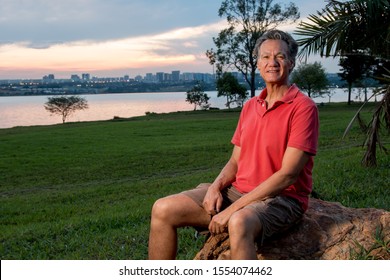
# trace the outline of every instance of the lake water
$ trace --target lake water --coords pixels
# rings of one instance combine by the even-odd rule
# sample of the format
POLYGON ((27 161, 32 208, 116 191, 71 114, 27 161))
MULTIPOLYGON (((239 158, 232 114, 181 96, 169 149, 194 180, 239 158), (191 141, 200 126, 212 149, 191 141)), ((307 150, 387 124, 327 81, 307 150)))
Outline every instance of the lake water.
MULTIPOLYGON (((77 111, 65 121, 70 122, 105 120, 112 119, 116 116, 125 118, 129 117, 145 115, 146 112, 165 113, 179 111, 188 111, 193 110, 193 106, 185 101, 186 96, 186 92, 163 92, 159 93, 140 93, 106 94, 82 95, 88 101, 89 109, 82 111, 77 111)), ((9 97, 0 97, 0 128, 8 128, 16 126, 49 125, 63 122, 60 115, 52 115, 44 109, 44 104, 47 100, 48 96, 13 96, 9 97)), ((216 90, 211 92, 206 92, 210 98, 209 102, 211 107, 216 107, 221 109, 225 108, 226 99, 221 97, 218 99, 216 90)), ((343 89, 336 89, 334 94, 331 98, 331 102, 343 102, 347 101, 347 95, 343 89)), ((328 102, 328 97, 324 98, 315 98, 315 103, 328 102)))

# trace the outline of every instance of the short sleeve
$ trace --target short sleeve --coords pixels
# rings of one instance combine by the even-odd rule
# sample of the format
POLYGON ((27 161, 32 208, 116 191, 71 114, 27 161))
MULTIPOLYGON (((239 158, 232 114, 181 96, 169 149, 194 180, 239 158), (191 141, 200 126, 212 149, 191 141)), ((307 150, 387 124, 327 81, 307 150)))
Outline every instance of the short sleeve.
POLYGON ((313 155, 317 153, 318 138, 319 132, 319 124, 318 111, 317 107, 314 102, 311 102, 305 106, 299 106, 300 109, 296 111, 294 115, 291 123, 290 136, 288 142, 288 146, 296 148, 306 152, 313 155))

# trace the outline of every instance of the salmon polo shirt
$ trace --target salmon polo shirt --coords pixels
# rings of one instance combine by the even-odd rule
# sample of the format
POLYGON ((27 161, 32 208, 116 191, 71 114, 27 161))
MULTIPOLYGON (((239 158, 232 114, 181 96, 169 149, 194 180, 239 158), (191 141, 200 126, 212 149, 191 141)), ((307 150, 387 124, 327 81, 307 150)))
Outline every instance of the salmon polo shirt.
POLYGON ((238 168, 233 186, 242 193, 247 193, 251 191, 281 168, 283 157, 287 147, 292 147, 306 152, 311 155, 309 160, 295 183, 282 191, 281 195, 291 197, 299 201, 303 210, 306 210, 308 206, 308 197, 312 189, 312 180, 313 158, 317 150, 319 123, 317 106, 312 100, 301 92, 296 85, 292 85, 282 99, 274 104, 272 108, 267 108, 265 100, 268 91, 265 88, 260 95, 252 98, 245 104, 242 110, 239 121, 231 142, 235 145, 241 148, 238 168))

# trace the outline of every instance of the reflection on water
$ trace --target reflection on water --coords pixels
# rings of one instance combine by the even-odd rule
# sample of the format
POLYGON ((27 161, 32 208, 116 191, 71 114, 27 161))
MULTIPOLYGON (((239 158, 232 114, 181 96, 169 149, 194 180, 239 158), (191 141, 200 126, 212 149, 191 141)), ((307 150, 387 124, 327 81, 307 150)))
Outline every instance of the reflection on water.
MULTIPOLYGON (((182 92, 163 92, 161 93, 140 93, 118 94, 105 94, 87 95, 81 96, 87 99, 89 107, 88 110, 78 111, 67 118, 67 122, 103 120, 113 119, 114 116, 119 117, 129 117, 145 115, 146 112, 165 113, 179 111, 188 111, 193 110, 193 105, 185 102, 186 94, 182 92)), ((52 115, 44 109, 44 104, 47 100, 48 96, 31 96, 15 97, 0 97, 0 128, 5 128, 17 126, 44 125, 54 124, 63 122, 60 115, 52 115)), ((210 103, 212 107, 224 108, 224 98, 217 98, 216 92, 206 92, 210 97, 210 103)))
MULTIPOLYGON (((159 93, 141 93, 84 95, 88 102, 89 109, 82 111, 77 111, 66 120, 69 122, 105 120, 111 119, 115 116, 124 118, 129 117, 145 115, 146 112, 165 113, 179 111, 188 111, 193 110, 193 105, 185 102, 186 94, 183 92, 163 92, 159 93)), ((17 126, 46 125, 59 123, 63 122, 60 115, 52 115, 44 109, 44 104, 47 100, 47 96, 24 96, 22 97, 0 97, 0 128, 7 128, 17 126)), ((217 92, 207 92, 210 98, 209 102, 211 107, 225 108, 225 98, 217 98, 217 92)), ((343 89, 337 89, 331 99, 332 102, 339 102, 347 100, 347 95, 343 89)), ((316 98, 314 102, 328 102, 328 97, 324 98, 316 98)))

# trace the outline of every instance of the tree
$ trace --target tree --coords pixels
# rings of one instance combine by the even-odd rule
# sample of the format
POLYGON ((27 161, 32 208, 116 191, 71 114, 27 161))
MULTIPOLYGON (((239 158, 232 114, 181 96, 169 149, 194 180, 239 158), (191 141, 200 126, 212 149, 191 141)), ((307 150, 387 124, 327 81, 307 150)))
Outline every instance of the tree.
POLYGON ((198 105, 204 109, 208 108, 209 106, 208 102, 210 98, 203 90, 202 86, 199 84, 198 84, 188 91, 187 90, 186 101, 187 102, 191 103, 189 104, 194 104, 194 112, 197 108, 198 105))
POLYGON ((65 123, 67 117, 71 115, 73 113, 78 110, 81 110, 88 109, 87 99, 77 96, 59 96, 57 97, 48 97, 48 101, 46 102, 44 106, 46 110, 53 114, 61 115, 63 123, 65 123))
POLYGON ((237 80, 231 73, 227 72, 225 72, 222 76, 222 77, 217 80, 217 85, 216 85, 218 93, 217 97, 225 96, 227 101, 226 105, 230 110, 230 105, 235 102, 238 106, 242 107, 244 102, 248 95, 248 93, 246 87, 240 84, 237 80))
POLYGON ((339 64, 342 68, 341 70, 342 72, 338 74, 343 81, 347 82, 348 88, 348 105, 352 104, 351 103, 351 95, 353 84, 361 81, 368 76, 369 69, 374 62, 371 57, 360 53, 353 54, 349 54, 345 56, 340 58, 339 64))
MULTIPOLYGON (((388 61, 390 58, 390 30, 389 26, 390 18, 390 4, 389 0, 352 0, 343 2, 334 0, 329 0, 327 5, 322 11, 318 11, 316 15, 312 15, 308 16, 309 22, 302 22, 295 33, 303 37, 297 41, 303 47, 298 55, 307 56, 313 53, 318 53, 322 56, 341 56, 352 55, 357 52, 364 52, 365 55, 378 59, 388 61)), ((382 124, 390 133, 390 71, 389 68, 381 78, 384 85, 381 90, 375 92, 373 96, 383 94, 383 97, 373 114, 372 119, 368 127, 365 144, 366 148, 366 152, 362 161, 365 166, 376 166, 376 145, 384 149, 379 136, 382 124)), ((355 116, 351 121, 346 130, 347 133, 353 122, 359 116, 360 108, 355 116)))
POLYGON ((301 64, 292 72, 291 77, 291 82, 295 83, 304 91, 306 91, 309 97, 313 97, 322 96, 323 92, 328 86, 329 83, 326 74, 325 70, 319 61, 313 63, 301 64))
POLYGON ((297 40, 302 47, 300 55, 308 55, 313 53, 317 53, 324 57, 352 54, 357 50, 369 50, 371 55, 390 58, 390 31, 388 23, 390 22, 390 7, 389 0, 351 0, 342 2, 335 0, 327 0, 328 3, 322 11, 317 11, 317 14, 308 16, 309 22, 303 22, 299 25, 295 34, 303 37, 297 40))
POLYGON ((332 88, 328 87, 327 90, 326 89, 323 93, 324 96, 325 94, 328 98, 328 103, 332 102, 331 101, 331 97, 334 95, 335 95, 336 92, 334 88, 332 88))
POLYGON ((216 46, 216 49, 207 50, 206 55, 212 65, 216 67, 217 74, 221 74, 228 69, 236 69, 242 73, 250 88, 252 98, 255 94, 256 85, 255 83, 257 59, 256 61, 256 54, 253 53, 257 39, 265 32, 270 29, 276 28, 280 24, 291 22, 295 22, 300 16, 296 5, 291 3, 283 8, 280 4, 273 4, 273 0, 224 0, 217 14, 221 17, 227 16, 228 27, 222 30, 213 40, 216 46))

